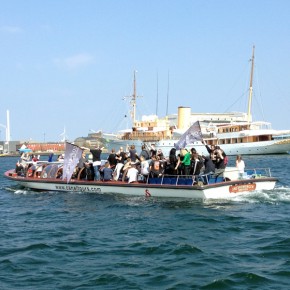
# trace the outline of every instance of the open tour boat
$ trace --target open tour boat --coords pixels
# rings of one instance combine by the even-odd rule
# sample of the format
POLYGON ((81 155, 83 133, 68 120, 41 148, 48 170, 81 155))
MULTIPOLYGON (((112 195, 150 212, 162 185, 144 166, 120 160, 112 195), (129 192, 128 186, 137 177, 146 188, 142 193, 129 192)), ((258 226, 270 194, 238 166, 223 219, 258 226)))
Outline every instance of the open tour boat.
POLYGON ((5 172, 4 176, 10 180, 17 182, 21 186, 35 190, 48 191, 85 192, 103 194, 112 193, 135 196, 158 197, 165 197, 201 199, 225 199, 234 197, 238 195, 256 191, 267 190, 273 190, 278 178, 271 177, 270 169, 259 169, 247 170, 241 178, 236 168, 227 167, 223 177, 216 177, 212 175, 188 176, 168 176, 164 175, 158 178, 146 178, 145 181, 130 183, 119 181, 90 181, 86 179, 82 168, 76 177, 68 182, 62 179, 63 163, 55 162, 50 163, 46 162, 38 162, 35 166, 33 172, 29 171, 24 175, 17 174, 14 169, 5 172))

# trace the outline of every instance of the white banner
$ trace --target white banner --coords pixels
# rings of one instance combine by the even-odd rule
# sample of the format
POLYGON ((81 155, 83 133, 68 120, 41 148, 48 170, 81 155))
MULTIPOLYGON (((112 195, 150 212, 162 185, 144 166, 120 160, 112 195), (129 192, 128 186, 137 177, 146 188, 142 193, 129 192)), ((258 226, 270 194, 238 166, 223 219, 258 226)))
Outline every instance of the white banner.
POLYGON ((74 170, 78 163, 82 155, 83 150, 79 147, 70 143, 66 142, 65 154, 64 158, 63 173, 63 180, 67 179, 67 183, 69 182, 74 171, 74 170))
POLYGON ((196 141, 202 141, 203 139, 200 126, 199 121, 197 121, 183 134, 178 142, 174 144, 174 147, 178 150, 182 149, 180 148, 184 148, 189 144, 191 144, 196 141))

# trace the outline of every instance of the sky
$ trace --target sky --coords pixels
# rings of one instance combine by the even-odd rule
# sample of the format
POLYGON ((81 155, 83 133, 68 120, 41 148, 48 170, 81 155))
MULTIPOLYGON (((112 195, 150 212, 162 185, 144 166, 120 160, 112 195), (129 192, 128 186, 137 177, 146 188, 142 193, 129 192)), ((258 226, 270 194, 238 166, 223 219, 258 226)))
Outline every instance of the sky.
POLYGON ((133 94, 133 72, 136 71, 137 87, 137 116, 157 114, 162 118, 167 114, 176 114, 179 106, 191 107, 191 112, 206 113, 246 112, 249 83, 252 48, 255 44, 254 94, 252 111, 254 120, 271 122, 274 129, 290 129, 289 99, 290 91, 290 1, 283 0, 116 0, 10 0, 1 2, 0 19, 0 140, 5 140, 6 112, 10 111, 10 140, 48 142, 61 140, 65 129, 67 139, 71 141, 95 131, 116 132, 130 125, 128 115, 128 100, 122 98, 133 94))

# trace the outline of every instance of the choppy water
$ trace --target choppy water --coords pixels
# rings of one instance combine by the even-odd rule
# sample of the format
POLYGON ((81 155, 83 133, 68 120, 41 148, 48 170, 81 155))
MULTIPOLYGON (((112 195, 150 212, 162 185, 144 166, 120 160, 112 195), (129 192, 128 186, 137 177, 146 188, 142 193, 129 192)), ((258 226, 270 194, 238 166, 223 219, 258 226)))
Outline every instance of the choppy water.
POLYGON ((76 193, 44 192, 40 193, 21 189, 2 177, 5 170, 14 167, 16 158, 0 158, 0 289, 290 289, 290 230, 289 226, 290 200, 290 155, 279 156, 266 156, 244 157, 247 167, 271 167, 273 176, 279 176, 281 181, 275 191, 252 194, 233 200, 220 200, 204 202, 191 200, 145 198, 76 193))

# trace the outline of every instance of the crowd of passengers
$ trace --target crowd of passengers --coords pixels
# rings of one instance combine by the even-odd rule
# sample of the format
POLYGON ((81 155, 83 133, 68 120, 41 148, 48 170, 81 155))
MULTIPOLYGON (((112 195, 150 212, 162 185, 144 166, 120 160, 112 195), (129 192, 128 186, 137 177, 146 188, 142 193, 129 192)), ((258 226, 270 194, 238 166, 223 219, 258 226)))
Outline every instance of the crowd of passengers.
MULTIPOLYGON (((115 149, 112 149, 105 163, 101 163, 101 154, 103 149, 98 146, 92 149, 83 147, 83 153, 72 175, 72 179, 100 180, 104 181, 117 180, 130 183, 135 182, 146 181, 148 177, 156 178, 160 178, 164 175, 171 177, 178 176, 188 177, 197 176, 203 174, 213 174, 217 176, 222 176, 227 164, 228 159, 224 151, 218 146, 213 145, 209 146, 203 142, 209 154, 207 156, 201 155, 193 148, 189 150, 184 148, 178 151, 174 148, 171 149, 168 157, 165 157, 161 149, 156 150, 153 144, 149 149, 143 144, 141 152, 137 152, 134 145, 126 147, 126 151, 122 146, 116 153, 115 149), (86 158, 90 152, 93 158, 92 163, 86 158)), ((34 167, 34 162, 38 161, 39 157, 24 152, 16 165, 16 174, 21 175, 28 173, 32 176, 38 176, 46 165, 44 164, 38 168, 34 167)), ((59 161, 63 160, 64 155, 59 155, 57 159, 59 161)), ((48 161, 52 161, 52 155, 50 155, 48 161)), ((60 170, 58 178, 61 177, 62 172, 60 170)))
POLYGON ((40 157, 41 156, 28 153, 22 153, 20 160, 18 160, 16 164, 15 171, 19 176, 24 176, 26 175, 28 171, 32 171, 32 168, 34 164, 36 164, 37 160, 38 162, 40 157))
POLYGON ((131 183, 134 182, 146 181, 148 177, 158 178, 164 176, 184 176, 190 177, 202 174, 213 174, 217 176, 222 176, 227 164, 228 159, 224 151, 218 146, 208 146, 204 141, 204 144, 209 154, 206 156, 198 154, 195 148, 187 149, 181 149, 178 154, 175 148, 171 149, 168 157, 165 157, 161 149, 156 150, 153 144, 149 149, 143 144, 141 152, 137 152, 134 145, 128 146, 125 151, 122 146, 116 153, 115 149, 112 149, 105 163, 101 164, 100 156, 103 149, 98 148, 94 149, 84 148, 85 150, 82 159, 80 160, 81 166, 85 167, 87 173, 84 173, 82 178, 90 180, 104 180, 102 181, 118 180, 131 183), (88 150, 93 155, 93 163, 88 162, 85 157, 88 150))
MULTIPOLYGON (((16 162, 15 171, 18 176, 29 176, 29 177, 33 176, 40 177, 41 173, 43 170, 47 165, 48 164, 41 164, 41 166, 36 165, 37 163, 40 159, 40 155, 30 154, 32 153, 27 152, 23 152, 21 155, 20 159, 16 162)), ((60 154, 57 158, 57 161, 63 161, 64 159, 64 154, 60 154)), ((48 157, 48 162, 52 162, 53 160, 54 155, 52 152, 48 157)))

